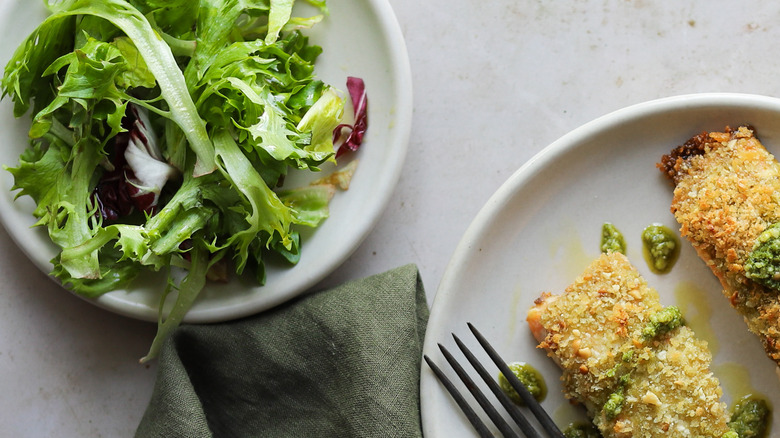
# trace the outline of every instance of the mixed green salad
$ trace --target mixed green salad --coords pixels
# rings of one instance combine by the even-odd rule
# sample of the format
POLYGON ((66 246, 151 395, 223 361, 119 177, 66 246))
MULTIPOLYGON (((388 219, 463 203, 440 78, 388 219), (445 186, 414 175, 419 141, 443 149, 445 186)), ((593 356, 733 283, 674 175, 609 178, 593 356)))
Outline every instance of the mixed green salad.
POLYGON ((30 143, 12 172, 17 196, 29 195, 37 204, 34 215, 61 251, 53 260, 53 275, 74 292, 91 298, 126 286, 144 270, 182 270, 187 274, 178 282, 173 274, 161 294, 158 333, 145 359, 153 358, 170 331, 179 324, 208 280, 225 280, 229 272, 253 274, 261 285, 265 281, 265 261, 270 254, 296 264, 301 252, 297 226, 317 227, 328 215, 328 204, 335 188, 330 182, 282 190, 282 184, 290 169, 318 171, 323 164, 359 146, 367 126, 365 86, 359 78, 348 78, 346 85, 355 111, 344 120, 346 96, 314 75, 314 63, 321 51, 301 32, 328 16, 325 0, 308 0, 316 15, 296 18, 291 0, 45 0, 51 13, 18 48, 5 68, 2 80, 3 95, 12 97, 15 117, 31 113, 30 143), (167 294, 176 293, 172 309, 163 309, 167 294))

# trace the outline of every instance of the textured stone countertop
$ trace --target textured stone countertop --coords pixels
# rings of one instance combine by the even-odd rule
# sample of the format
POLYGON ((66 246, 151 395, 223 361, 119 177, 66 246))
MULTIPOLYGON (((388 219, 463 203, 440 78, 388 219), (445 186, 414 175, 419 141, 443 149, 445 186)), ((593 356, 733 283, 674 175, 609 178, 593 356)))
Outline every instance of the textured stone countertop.
MULTIPOLYGON (((379 223, 353 255, 318 286, 323 287, 386 270, 409 262, 418 264, 430 302, 459 239, 491 194, 519 167, 547 145, 583 123, 628 105, 662 97, 699 92, 737 92, 780 96, 780 4, 762 1, 725 1, 653 2, 645 0, 584 0, 560 2, 528 0, 390 0, 405 38, 413 76, 414 112, 409 149, 400 181, 379 223)), ((37 269, 14 244, 5 229, 0 230, 0 436, 120 437, 132 435, 150 396, 155 378, 155 366, 137 364, 156 331, 154 325, 115 315, 65 292, 37 269)), ((15 0, 0 1, 0 11, 15 0)))

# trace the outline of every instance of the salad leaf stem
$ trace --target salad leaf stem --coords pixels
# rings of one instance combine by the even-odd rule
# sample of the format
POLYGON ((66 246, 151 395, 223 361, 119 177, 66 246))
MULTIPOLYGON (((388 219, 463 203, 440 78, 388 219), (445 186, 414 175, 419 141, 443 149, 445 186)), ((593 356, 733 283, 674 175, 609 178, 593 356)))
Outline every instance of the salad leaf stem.
POLYGON ((69 146, 73 147, 75 143, 74 136, 73 132, 65 126, 55 118, 53 118, 48 133, 55 136, 60 140, 69 146))
POLYGON ((194 178, 186 174, 181 187, 159 212, 149 218, 145 227, 153 238, 157 238, 175 222, 181 212, 194 205, 200 200, 200 187, 208 182, 205 177, 194 178))
MULTIPOLYGON (((92 237, 92 232, 89 225, 93 207, 90 197, 91 191, 89 186, 91 181, 80 176, 86 171, 90 174, 100 161, 100 155, 95 152, 100 144, 93 139, 88 137, 77 140, 73 150, 73 162, 70 171, 63 172, 58 180, 57 188, 59 196, 59 202, 55 204, 58 208, 68 212, 68 216, 61 221, 55 219, 48 222, 50 235, 53 242, 65 249, 81 244, 92 237)), ((63 266, 73 277, 84 278, 100 278, 100 271, 97 250, 87 256, 77 259, 67 259, 61 262, 63 266)), ((50 211, 49 215, 58 215, 60 211, 50 211)))
POLYGON ((148 352, 139 362, 144 363, 156 357, 164 342, 175 328, 179 326, 184 317, 205 285, 207 272, 209 268, 209 252, 202 244, 196 243, 190 252, 191 262, 188 273, 178 286, 178 292, 173 307, 168 314, 164 316, 164 303, 172 286, 162 295, 158 323, 158 330, 148 352))
MULTIPOLYGON (((237 187, 251 206, 251 212, 246 212, 246 221, 250 226, 234 234, 227 240, 231 244, 235 244, 237 248, 237 272, 242 272, 249 257, 249 246, 258 234, 264 231, 270 236, 276 234, 281 237, 281 243, 286 249, 291 249, 290 227, 293 222, 293 216, 291 211, 265 183, 262 178, 245 157, 228 131, 224 130, 214 134, 214 142, 219 160, 218 163, 226 178, 237 187)), ((270 237, 265 245, 272 243, 270 237)))
POLYGON ((194 231, 201 229, 216 212, 210 208, 201 207, 190 209, 179 215, 176 223, 176 227, 163 235, 152 244, 152 250, 157 254, 165 254, 173 252, 185 241, 191 238, 194 231))
POLYGON ((294 0, 270 0, 270 6, 268 30, 265 40, 265 44, 273 44, 277 39, 282 28, 290 19, 294 0))

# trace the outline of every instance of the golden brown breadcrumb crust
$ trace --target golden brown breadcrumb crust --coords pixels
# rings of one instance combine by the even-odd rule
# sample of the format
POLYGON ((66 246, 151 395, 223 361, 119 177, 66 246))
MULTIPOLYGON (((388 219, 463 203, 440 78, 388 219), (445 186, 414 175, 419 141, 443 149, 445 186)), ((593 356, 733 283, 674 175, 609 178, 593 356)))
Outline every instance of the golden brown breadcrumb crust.
POLYGON ((726 405, 720 401, 722 393, 718 380, 710 371, 711 356, 704 341, 697 339, 688 327, 682 326, 650 340, 645 339, 642 332, 652 315, 662 309, 657 292, 649 286, 624 255, 618 253, 602 255, 561 295, 542 294, 529 313, 529 324, 540 323, 544 330, 540 344, 563 369, 562 379, 567 397, 583 404, 604 437, 719 437, 728 431, 726 405), (609 397, 622 387, 625 399, 620 413, 612 419, 603 408, 609 397), (627 383, 621 383, 621 377, 627 375, 627 383))
POLYGON ((681 235, 691 242, 700 257, 704 260, 721 282, 725 295, 744 318, 750 331, 758 335, 769 357, 780 364, 780 300, 777 293, 746 278, 744 274, 744 265, 750 254, 757 238, 768 226, 780 220, 780 165, 759 141, 751 127, 744 126, 734 130, 728 128, 723 132, 714 132, 698 135, 662 158, 659 168, 673 180, 675 187, 671 210, 681 227, 681 235))

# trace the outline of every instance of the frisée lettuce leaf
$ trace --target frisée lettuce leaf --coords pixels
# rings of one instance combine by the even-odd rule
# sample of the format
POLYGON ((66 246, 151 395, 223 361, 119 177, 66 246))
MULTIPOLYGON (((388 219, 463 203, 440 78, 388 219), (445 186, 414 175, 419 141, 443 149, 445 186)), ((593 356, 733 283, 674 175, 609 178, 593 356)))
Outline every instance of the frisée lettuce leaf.
MULTIPOLYGON (((342 130, 345 99, 340 91, 316 78, 314 64, 322 49, 309 43, 302 31, 322 20, 328 13, 324 0, 308 1, 320 13, 311 17, 295 17, 292 0, 45 0, 51 13, 18 48, 5 68, 1 83, 4 97, 11 96, 16 117, 31 113, 30 144, 12 169, 17 196, 29 196, 36 202, 35 217, 61 251, 53 260, 53 275, 76 293, 92 298, 127 285, 144 270, 161 271, 184 269, 185 277, 176 283, 173 274, 161 294, 158 333, 143 361, 154 358, 168 333, 180 323, 209 278, 223 278, 210 272, 230 262, 237 275, 250 269, 261 284, 265 281, 265 261, 271 254, 295 264, 301 255, 297 226, 317 227, 328 215, 328 205, 336 186, 321 183, 307 187, 281 188, 290 169, 318 171, 325 162, 336 162, 335 132, 342 130)), ((364 132, 363 113, 359 130, 364 132)))

